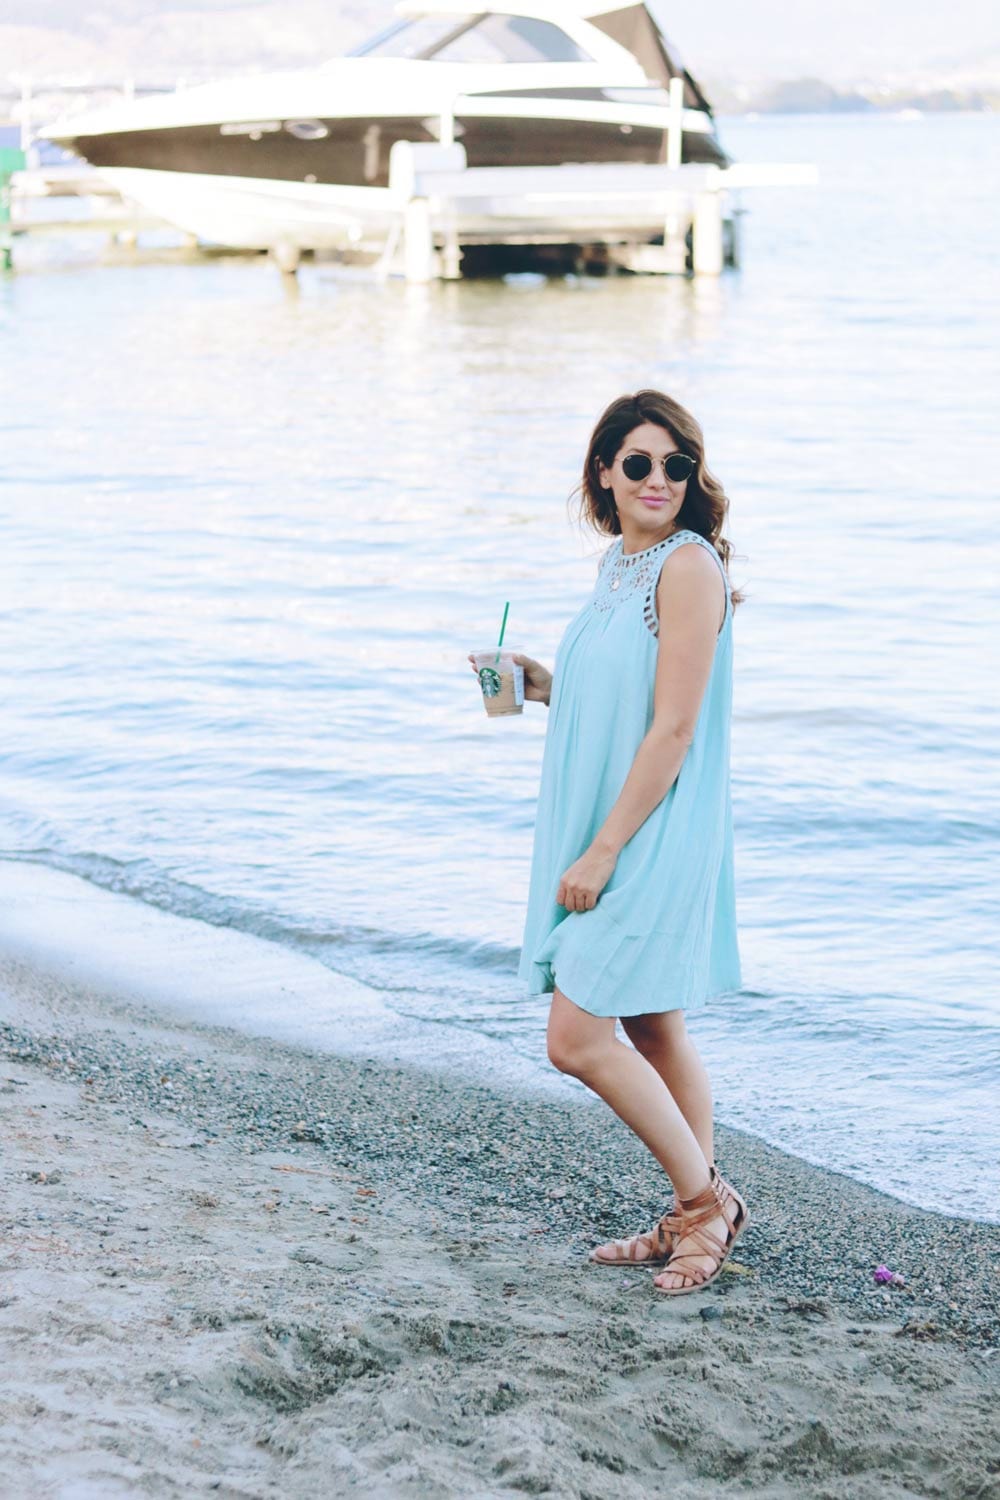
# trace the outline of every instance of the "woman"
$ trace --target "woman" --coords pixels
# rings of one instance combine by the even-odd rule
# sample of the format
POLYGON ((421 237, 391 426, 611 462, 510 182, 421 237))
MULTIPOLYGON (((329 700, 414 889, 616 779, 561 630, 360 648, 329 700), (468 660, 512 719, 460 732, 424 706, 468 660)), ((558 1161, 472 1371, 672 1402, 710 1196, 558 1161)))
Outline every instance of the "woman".
POLYGON ((525 655, 526 698, 551 704, 539 793, 528 907, 519 973, 534 993, 552 993, 547 1056, 558 1069, 579 1078, 604 1099, 646 1145, 672 1181, 675 1202, 651 1230, 595 1248, 590 1258, 600 1264, 667 1263, 653 1285, 668 1295, 686 1294, 713 1281, 749 1220, 744 1200, 714 1167, 711 1085, 685 1028, 684 1014, 718 992, 739 988, 729 770, 733 606, 741 600, 728 582, 729 543, 720 536, 729 501, 705 464, 702 430, 690 413, 663 392, 645 390, 613 401, 594 428, 584 465, 581 512, 594 529, 617 538, 601 557, 595 591, 566 629, 551 673, 525 655), (618 1017, 633 1046, 615 1036, 618 1017))

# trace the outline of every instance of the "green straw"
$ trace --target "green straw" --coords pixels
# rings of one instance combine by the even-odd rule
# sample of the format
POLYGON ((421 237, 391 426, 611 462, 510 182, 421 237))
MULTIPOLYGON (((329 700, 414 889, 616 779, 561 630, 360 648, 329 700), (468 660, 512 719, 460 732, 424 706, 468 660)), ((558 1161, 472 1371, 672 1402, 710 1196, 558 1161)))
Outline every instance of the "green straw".
POLYGON ((500 652, 499 648, 502 647, 509 608, 509 600, 505 604, 498 644, 498 651, 495 660, 495 664, 499 663, 500 656, 500 652))

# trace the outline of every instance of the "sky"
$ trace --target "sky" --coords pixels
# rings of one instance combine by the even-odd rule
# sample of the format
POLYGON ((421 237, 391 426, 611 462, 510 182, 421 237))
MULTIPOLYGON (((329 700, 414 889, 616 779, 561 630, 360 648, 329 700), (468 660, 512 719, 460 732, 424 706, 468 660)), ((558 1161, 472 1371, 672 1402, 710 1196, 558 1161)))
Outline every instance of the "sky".
MULTIPOLYGON (((1000 0, 832 0, 651 0, 669 37, 696 77, 752 84, 814 75, 834 83, 911 81, 918 77, 931 85, 939 73, 942 83, 1000 81, 1000 0)), ((122 67, 138 72, 158 57, 170 66, 217 67, 228 59, 238 68, 250 61, 283 65, 331 55, 389 24, 395 16, 391 0, 98 0, 92 7, 77 0, 0 0, 0 54, 33 74, 61 67, 91 67, 102 60, 111 73, 122 67)))
POLYGON ((677 44, 691 70, 719 76, 778 79, 812 75, 832 80, 852 81, 943 66, 954 71, 980 67, 989 55, 1000 71, 1000 0, 952 0, 945 6, 938 0, 791 0, 711 0, 711 4, 653 0, 654 8, 668 36, 677 44))

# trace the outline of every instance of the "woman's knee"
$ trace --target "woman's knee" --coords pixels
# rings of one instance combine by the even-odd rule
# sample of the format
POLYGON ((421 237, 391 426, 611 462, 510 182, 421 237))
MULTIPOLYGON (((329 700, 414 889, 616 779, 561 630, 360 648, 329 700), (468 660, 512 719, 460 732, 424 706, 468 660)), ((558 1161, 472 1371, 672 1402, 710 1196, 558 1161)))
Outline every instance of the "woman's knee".
POLYGON ((599 1068, 602 1060, 607 1055, 608 1047, 614 1043, 614 1018, 594 1018, 583 1012, 557 990, 550 1015, 547 1033, 547 1052, 549 1060, 559 1071, 582 1079, 599 1068))
POLYGON ((581 1078, 592 1072, 598 1060, 600 1050, 585 1039, 558 1031, 554 1032, 550 1030, 547 1040, 547 1052, 550 1063, 560 1072, 581 1078))
POLYGON ((664 1055, 682 1047, 688 1041, 683 1010, 677 1009, 670 1012, 642 1014, 622 1019, 622 1026, 636 1050, 645 1055, 649 1053, 664 1055))

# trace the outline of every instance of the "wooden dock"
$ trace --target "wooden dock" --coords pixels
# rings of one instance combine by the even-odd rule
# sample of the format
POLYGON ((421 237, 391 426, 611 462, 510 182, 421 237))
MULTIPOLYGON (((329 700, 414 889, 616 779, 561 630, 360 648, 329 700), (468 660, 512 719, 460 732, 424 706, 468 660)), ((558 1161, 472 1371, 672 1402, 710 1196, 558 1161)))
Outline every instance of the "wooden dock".
POLYGON ((12 237, 44 235, 53 236, 91 232, 102 234, 121 244, 135 244, 141 232, 170 227, 164 220, 126 202, 112 185, 101 178, 97 170, 82 166, 43 166, 27 168, 12 173, 9 192, 10 204, 8 228, 12 237), (39 210, 41 205, 54 199, 72 201, 83 206, 83 212, 62 216, 39 210))

